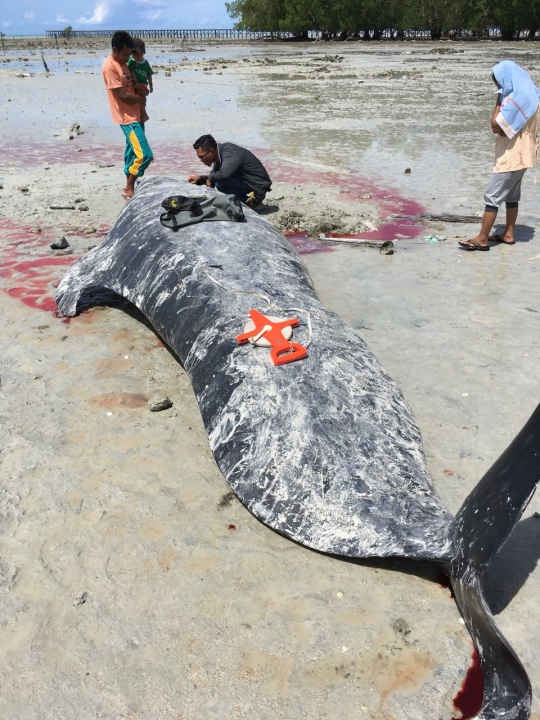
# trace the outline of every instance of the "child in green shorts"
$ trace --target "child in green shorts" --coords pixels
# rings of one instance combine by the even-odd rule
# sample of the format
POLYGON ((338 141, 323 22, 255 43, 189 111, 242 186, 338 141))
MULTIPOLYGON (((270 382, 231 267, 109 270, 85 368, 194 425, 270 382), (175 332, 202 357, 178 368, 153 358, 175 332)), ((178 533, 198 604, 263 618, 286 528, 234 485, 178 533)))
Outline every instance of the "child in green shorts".
POLYGON ((152 79, 153 71, 149 63, 144 57, 146 51, 144 41, 140 38, 133 38, 134 46, 131 52, 131 56, 127 62, 128 68, 130 69, 137 94, 144 96, 141 105, 141 122, 144 130, 144 124, 149 118, 146 111, 146 96, 153 91, 153 83, 152 79))

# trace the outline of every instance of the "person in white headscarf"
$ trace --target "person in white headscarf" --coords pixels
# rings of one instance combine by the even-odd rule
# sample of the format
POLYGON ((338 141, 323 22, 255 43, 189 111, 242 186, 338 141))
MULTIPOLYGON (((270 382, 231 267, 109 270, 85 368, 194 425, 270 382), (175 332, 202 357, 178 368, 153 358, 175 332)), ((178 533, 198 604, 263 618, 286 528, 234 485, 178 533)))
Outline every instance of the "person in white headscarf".
POLYGON ((491 120, 491 129, 497 136, 495 151, 495 167, 484 197, 485 208, 480 232, 476 237, 459 243, 462 248, 469 251, 480 250, 486 251, 490 249, 489 240, 510 245, 515 244, 514 230, 518 214, 518 207, 521 194, 521 183, 526 170, 537 164, 538 144, 537 134, 540 114, 538 110, 540 92, 526 71, 513 61, 503 61, 493 67, 492 77, 497 87, 497 98, 491 120), (506 223, 503 231, 490 237, 490 233, 495 222, 499 208, 503 201, 506 205, 506 223))

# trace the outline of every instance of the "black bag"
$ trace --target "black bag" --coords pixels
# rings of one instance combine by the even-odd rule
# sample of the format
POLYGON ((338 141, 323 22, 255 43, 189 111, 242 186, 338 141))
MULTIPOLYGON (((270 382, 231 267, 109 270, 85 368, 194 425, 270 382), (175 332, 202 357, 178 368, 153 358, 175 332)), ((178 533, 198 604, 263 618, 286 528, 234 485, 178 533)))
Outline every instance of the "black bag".
POLYGON ((245 218, 240 201, 233 195, 219 194, 215 197, 199 196, 195 197, 177 196, 170 196, 163 201, 161 206, 168 211, 160 215, 160 223, 176 232, 180 228, 206 221, 222 221, 243 222, 245 218))
POLYGON ((168 212, 172 214, 177 214, 181 211, 187 210, 195 214, 199 214, 202 212, 200 204, 203 201, 208 199, 207 195, 202 196, 192 197, 178 195, 176 196, 171 196, 165 199, 162 203, 162 207, 168 212))

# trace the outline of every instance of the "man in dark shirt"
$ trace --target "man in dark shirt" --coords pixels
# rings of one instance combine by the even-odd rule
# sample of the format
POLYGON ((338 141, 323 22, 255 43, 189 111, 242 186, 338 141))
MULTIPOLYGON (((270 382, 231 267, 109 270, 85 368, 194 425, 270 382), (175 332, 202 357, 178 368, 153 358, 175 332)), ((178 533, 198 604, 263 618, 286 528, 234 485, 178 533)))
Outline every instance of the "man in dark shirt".
POLYGON ((199 160, 211 169, 208 175, 190 175, 187 179, 191 184, 212 186, 222 193, 235 195, 241 201, 253 208, 258 206, 264 199, 267 193, 271 188, 271 180, 261 161, 249 150, 228 142, 218 144, 212 135, 203 135, 193 145, 199 160))

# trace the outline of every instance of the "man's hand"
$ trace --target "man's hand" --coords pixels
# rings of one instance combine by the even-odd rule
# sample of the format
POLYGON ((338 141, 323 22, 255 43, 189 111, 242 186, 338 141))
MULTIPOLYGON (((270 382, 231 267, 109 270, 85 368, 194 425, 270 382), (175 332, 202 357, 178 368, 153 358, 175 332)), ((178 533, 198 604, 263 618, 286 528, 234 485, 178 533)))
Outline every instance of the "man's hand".
POLYGON ((213 187, 212 183, 206 175, 189 175, 187 179, 191 184, 195 184, 199 186, 203 185, 207 185, 213 187))
POLYGON ((213 187, 213 184, 209 176, 208 178, 207 176, 206 181, 206 186, 213 187))
POLYGON ((135 89, 136 93, 140 96, 145 97, 149 94, 149 91, 147 87, 143 84, 136 84, 135 89))
POLYGON ((113 88, 111 91, 117 100, 119 100, 128 104, 141 104, 143 100, 141 96, 134 94, 128 93, 122 86, 117 88, 113 88))

